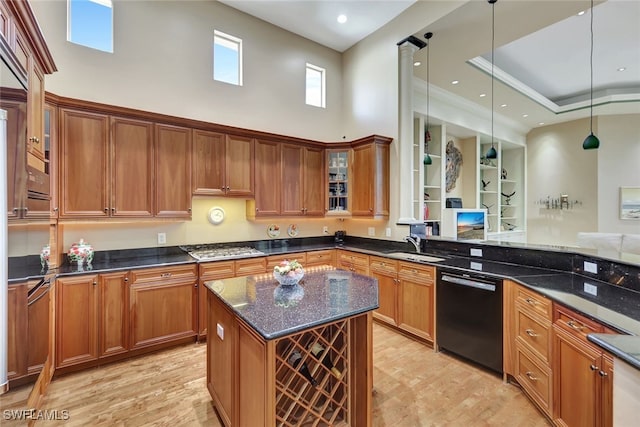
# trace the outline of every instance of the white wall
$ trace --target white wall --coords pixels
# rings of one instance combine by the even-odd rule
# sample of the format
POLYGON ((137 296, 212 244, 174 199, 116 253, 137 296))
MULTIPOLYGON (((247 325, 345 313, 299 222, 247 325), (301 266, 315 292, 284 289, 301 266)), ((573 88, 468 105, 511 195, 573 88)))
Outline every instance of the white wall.
POLYGON ((339 53, 245 14, 216 1, 114 1, 114 54, 105 53, 66 42, 66 0, 31 2, 59 71, 46 77, 46 90, 57 95, 93 101, 211 122, 324 141, 340 141, 342 136, 342 59, 339 53), (213 34, 214 28, 243 39, 244 59, 244 85, 240 87, 213 81, 212 73, 213 34), (322 109, 305 105, 305 61, 327 69, 327 109, 322 109))

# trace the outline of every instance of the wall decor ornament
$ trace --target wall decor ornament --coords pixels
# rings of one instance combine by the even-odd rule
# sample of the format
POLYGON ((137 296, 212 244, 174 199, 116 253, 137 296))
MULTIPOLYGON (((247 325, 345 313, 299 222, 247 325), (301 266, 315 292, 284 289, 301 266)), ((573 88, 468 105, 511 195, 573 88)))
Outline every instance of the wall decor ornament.
POLYGON ((446 145, 446 171, 445 175, 446 181, 446 192, 448 193, 455 188, 456 182, 460 174, 461 167, 463 163, 462 153, 454 144, 453 140, 449 140, 446 145))
POLYGON ((640 220, 640 187, 620 187, 620 219, 627 220, 640 220))

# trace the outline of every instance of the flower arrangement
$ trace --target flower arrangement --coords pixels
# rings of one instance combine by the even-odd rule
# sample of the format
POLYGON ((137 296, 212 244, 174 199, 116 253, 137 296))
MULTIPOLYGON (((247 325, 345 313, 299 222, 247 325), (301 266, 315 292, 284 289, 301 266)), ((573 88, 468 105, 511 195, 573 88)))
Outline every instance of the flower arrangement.
POLYGON ((296 260, 290 261, 286 260, 279 263, 281 264, 275 266, 273 273, 275 279, 282 285, 293 285, 297 283, 301 280, 304 275, 304 270, 301 264, 296 260))

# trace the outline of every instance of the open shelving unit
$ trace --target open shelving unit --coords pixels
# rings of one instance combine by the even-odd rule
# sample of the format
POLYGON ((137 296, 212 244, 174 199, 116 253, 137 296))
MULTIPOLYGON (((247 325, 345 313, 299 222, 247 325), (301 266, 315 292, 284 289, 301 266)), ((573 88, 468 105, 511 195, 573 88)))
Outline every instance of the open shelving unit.
POLYGON ((281 339, 276 342, 276 425, 280 427, 299 426, 334 426, 347 425, 349 410, 348 385, 349 371, 347 338, 349 334, 347 321, 345 320, 281 339), (321 358, 326 358, 340 373, 339 378, 309 350, 316 343, 324 348, 321 358), (299 368, 303 365, 307 367, 311 375, 317 382, 317 386, 313 386, 300 372, 299 368), (289 361, 295 351, 301 355, 294 368, 289 361))
POLYGON ((433 232, 434 224, 440 224, 442 214, 444 190, 442 186, 444 179, 444 141, 444 126, 431 124, 428 130, 423 116, 417 116, 414 121, 414 151, 413 155, 414 163, 414 178, 413 213, 415 218, 426 223, 433 232), (433 162, 429 165, 425 165, 423 161, 427 152, 433 162), (426 138, 429 131, 430 141, 426 138))

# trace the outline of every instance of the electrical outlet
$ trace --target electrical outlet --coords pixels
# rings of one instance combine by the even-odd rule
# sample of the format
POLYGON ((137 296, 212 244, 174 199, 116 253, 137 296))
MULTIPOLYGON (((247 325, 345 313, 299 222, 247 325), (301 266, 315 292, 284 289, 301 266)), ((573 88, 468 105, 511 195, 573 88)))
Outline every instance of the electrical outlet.
POLYGON ((470 256, 482 257, 482 249, 476 248, 471 248, 470 251, 470 256))
POLYGON ((385 236, 387 237, 391 237, 391 228, 389 227, 387 227, 385 231, 385 236))
POLYGON ((324 235, 328 235, 329 233, 328 226, 323 226, 322 231, 324 235))
POLYGON ((166 233, 158 233, 157 236, 157 243, 160 244, 166 244, 166 233))
POLYGON ((224 327, 218 323, 216 326, 217 326, 217 334, 221 340, 224 340, 224 327))
POLYGON ((596 274, 598 273, 598 270, 597 263, 594 263, 585 261, 584 264, 584 271, 596 274))
POLYGON ((594 296, 597 296, 598 290, 597 286, 594 285, 586 282, 584 282, 583 285, 584 292, 590 294, 594 296))
POLYGON ((368 236, 375 236, 375 228, 373 227, 368 227, 368 236))

